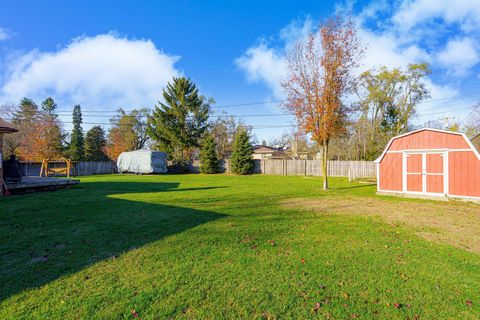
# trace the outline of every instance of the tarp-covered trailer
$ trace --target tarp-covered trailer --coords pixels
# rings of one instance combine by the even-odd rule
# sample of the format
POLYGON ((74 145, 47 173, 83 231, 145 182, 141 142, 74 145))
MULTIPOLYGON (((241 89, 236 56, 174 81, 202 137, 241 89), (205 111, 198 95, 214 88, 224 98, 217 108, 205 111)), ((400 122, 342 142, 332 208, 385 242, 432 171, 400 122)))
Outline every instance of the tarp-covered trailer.
POLYGON ((377 166, 377 189, 379 193, 393 193, 410 195, 451 197, 480 200, 480 154, 469 139, 462 133, 425 128, 411 132, 392 138, 381 156, 376 160, 377 166))
POLYGON ((124 152, 120 154, 117 160, 117 166, 119 172, 127 172, 141 174, 164 173, 168 172, 167 165, 167 153, 158 151, 155 151, 144 149, 140 150, 132 151, 128 152, 124 152))

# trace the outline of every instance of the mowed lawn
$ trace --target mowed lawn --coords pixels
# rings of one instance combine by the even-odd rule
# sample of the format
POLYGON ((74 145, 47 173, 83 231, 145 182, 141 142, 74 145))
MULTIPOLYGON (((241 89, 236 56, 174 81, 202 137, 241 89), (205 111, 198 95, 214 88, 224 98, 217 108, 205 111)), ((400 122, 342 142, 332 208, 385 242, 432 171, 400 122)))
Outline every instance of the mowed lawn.
POLYGON ((81 178, 81 185, 68 190, 0 198, 0 318, 5 319, 165 319, 175 318, 198 319, 291 319, 309 318, 342 319, 480 319, 480 253, 475 241, 479 237, 480 205, 468 203, 438 202, 375 196, 375 186, 363 183, 350 183, 345 179, 331 179, 332 191, 321 191, 322 179, 310 177, 201 175, 160 175, 156 176, 105 175, 81 178))

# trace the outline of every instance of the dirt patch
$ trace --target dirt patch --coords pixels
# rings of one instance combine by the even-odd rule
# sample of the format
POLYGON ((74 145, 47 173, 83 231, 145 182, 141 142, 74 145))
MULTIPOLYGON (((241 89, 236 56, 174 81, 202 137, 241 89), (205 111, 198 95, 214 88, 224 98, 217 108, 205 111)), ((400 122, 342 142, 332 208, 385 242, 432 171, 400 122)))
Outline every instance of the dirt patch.
POLYGON ((434 202, 390 201, 377 198, 369 198, 340 197, 334 198, 310 199, 306 198, 292 199, 282 202, 284 206, 289 208, 304 209, 322 213, 358 215, 369 216, 379 216, 389 223, 402 223, 414 227, 419 235, 428 240, 450 244, 473 252, 480 253, 480 205, 457 202, 434 202))

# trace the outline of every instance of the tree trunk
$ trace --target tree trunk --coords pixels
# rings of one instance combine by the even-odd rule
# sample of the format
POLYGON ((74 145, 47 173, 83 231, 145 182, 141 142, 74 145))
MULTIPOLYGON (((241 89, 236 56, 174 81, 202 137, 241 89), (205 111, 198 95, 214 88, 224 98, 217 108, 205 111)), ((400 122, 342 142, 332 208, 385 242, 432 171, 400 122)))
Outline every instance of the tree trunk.
POLYGON ((323 185, 323 190, 328 190, 328 172, 327 168, 328 150, 328 140, 324 140, 322 146, 322 165, 323 185))

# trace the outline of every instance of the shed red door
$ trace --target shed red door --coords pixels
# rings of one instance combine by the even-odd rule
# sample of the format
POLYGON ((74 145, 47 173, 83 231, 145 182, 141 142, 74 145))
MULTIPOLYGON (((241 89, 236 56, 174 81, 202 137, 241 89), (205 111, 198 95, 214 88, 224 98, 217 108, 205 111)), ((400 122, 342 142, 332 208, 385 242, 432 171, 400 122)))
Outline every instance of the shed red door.
POLYGON ((444 178, 444 155, 441 153, 427 153, 425 156, 426 163, 425 174, 426 183, 425 185, 426 189, 426 193, 437 193, 441 194, 444 193, 444 183, 445 185, 444 178))
POLYGON ((423 154, 406 154, 406 192, 423 192, 423 154))
POLYGON ((406 154, 406 175, 405 179, 406 185, 406 192, 429 194, 443 194, 445 191, 445 182, 444 153, 435 153, 423 152, 421 153, 416 153, 406 154))

